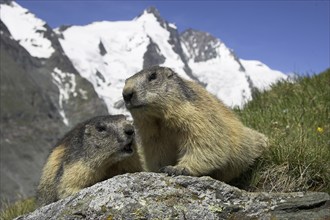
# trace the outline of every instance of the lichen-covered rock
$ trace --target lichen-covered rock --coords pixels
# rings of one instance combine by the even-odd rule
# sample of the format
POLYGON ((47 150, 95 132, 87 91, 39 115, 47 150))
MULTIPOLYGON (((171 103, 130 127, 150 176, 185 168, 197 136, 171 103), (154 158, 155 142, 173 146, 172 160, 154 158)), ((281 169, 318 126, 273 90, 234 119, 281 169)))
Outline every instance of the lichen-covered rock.
POLYGON ((171 177, 164 174, 150 173, 141 173, 120 175, 85 189, 73 196, 41 208, 28 215, 19 217, 18 219, 111 219, 224 219, 330 219, 330 198, 327 193, 309 192, 304 193, 300 192, 296 193, 251 193, 244 191, 208 177, 193 177, 185 176, 171 177))

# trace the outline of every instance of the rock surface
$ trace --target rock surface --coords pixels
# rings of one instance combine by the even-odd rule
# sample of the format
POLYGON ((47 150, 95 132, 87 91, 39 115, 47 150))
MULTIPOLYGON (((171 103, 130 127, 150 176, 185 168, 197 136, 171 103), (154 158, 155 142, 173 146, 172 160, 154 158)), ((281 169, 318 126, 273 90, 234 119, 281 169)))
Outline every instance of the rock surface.
POLYGON ((20 217, 16 219, 115 219, 227 219, 330 219, 330 196, 326 193, 311 192, 283 193, 252 193, 244 191, 208 177, 193 177, 185 176, 171 177, 164 174, 148 173, 137 173, 118 176, 85 189, 73 196, 41 208, 28 215, 20 217))

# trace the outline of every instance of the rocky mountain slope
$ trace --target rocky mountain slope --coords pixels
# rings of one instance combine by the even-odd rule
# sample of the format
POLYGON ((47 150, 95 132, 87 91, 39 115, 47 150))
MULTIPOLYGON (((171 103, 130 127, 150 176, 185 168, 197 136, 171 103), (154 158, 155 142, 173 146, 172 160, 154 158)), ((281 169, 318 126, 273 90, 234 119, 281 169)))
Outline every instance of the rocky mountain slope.
POLYGON ((92 86, 87 80, 80 76, 64 52, 53 30, 45 23, 34 16, 14 2, 2 1, 0 5, 1 19, 0 23, 1 27, 1 47, 0 60, 1 82, 0 86, 1 96, 1 126, 1 155, 0 169, 1 177, 1 196, 3 200, 7 199, 11 201, 20 196, 29 196, 33 195, 41 173, 41 169, 52 146, 57 140, 61 136, 75 124, 92 116, 102 114, 107 114, 107 110, 103 101, 99 99, 92 86), (15 33, 16 29, 28 28, 28 24, 33 25, 33 32, 23 30, 20 34, 15 33))

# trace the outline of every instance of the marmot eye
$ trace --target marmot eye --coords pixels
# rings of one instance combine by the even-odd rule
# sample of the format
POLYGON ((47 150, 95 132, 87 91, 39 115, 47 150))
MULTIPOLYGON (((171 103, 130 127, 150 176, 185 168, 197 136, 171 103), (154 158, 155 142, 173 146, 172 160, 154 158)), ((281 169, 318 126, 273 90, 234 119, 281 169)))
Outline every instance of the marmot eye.
POLYGON ((101 132, 106 131, 106 126, 102 124, 97 124, 96 127, 95 127, 98 132, 101 132))
POLYGON ((148 80, 151 81, 156 79, 157 77, 157 76, 156 72, 153 72, 153 73, 149 75, 148 80))

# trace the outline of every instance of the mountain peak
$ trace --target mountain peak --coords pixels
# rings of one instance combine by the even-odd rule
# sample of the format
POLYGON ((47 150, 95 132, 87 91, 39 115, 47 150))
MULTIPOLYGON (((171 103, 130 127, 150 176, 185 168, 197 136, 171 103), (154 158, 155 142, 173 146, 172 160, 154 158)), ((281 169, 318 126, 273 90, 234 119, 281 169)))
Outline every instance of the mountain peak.
POLYGON ((153 6, 151 6, 146 9, 145 10, 146 13, 153 14, 157 17, 161 17, 159 12, 157 8, 153 6))
POLYGON ((137 18, 139 18, 143 16, 143 15, 150 14, 154 15, 157 19, 158 20, 163 20, 157 8, 153 6, 150 6, 144 10, 137 18))
POLYGON ((151 6, 147 8, 137 17, 138 19, 144 17, 142 16, 152 14, 160 24, 164 27, 164 25, 166 22, 161 16, 157 8, 153 6, 151 6))

